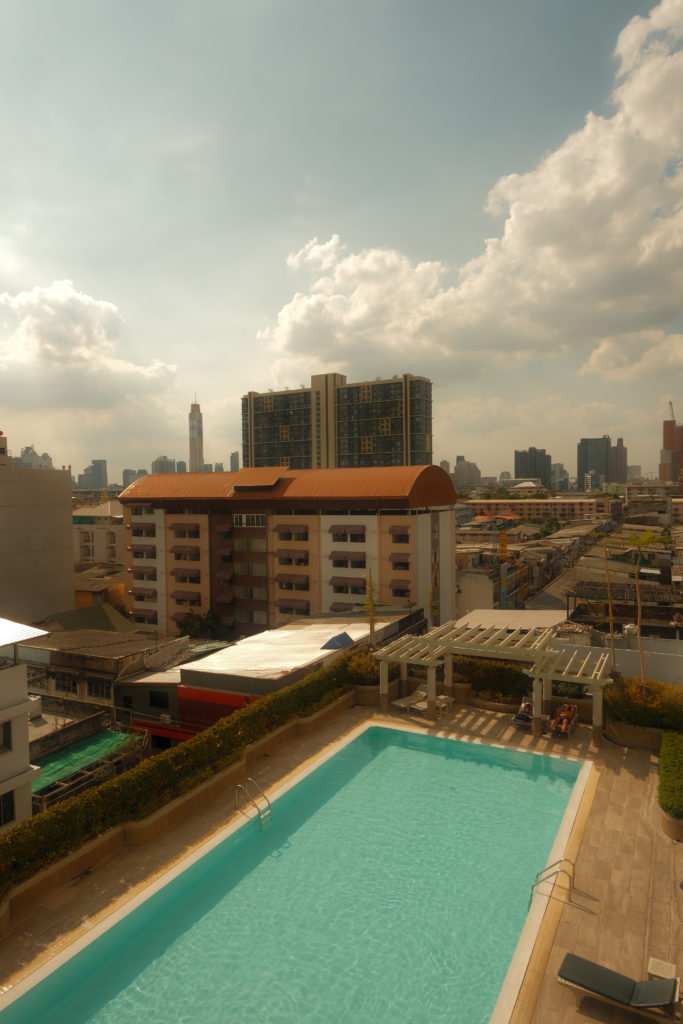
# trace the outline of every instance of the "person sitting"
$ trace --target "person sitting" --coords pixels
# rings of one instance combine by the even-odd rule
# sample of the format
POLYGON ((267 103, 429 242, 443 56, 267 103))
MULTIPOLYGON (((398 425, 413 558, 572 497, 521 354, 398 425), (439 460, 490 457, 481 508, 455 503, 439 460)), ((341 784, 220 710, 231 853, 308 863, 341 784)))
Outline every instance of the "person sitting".
POLYGON ((562 704, 556 711, 551 720, 550 725, 550 731, 556 734, 568 736, 576 710, 575 706, 566 704, 562 704))

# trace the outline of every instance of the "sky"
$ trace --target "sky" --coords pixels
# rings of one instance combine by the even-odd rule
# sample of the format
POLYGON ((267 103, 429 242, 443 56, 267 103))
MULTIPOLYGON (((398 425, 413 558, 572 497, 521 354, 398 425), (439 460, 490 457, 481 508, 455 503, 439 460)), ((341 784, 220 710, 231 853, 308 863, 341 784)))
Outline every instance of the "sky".
POLYGON ((489 476, 512 470, 514 449, 544 448, 573 475, 580 437, 624 437, 630 462, 656 474, 668 401, 683 420, 683 0, 477 0, 134 0, 4 0, 0 52, 0 422, 15 456, 29 443, 78 473, 93 459, 107 458, 110 481, 120 481, 122 467, 148 468, 158 454, 188 460, 188 409, 195 396, 203 409, 206 462, 225 462, 241 445, 241 395, 309 384, 311 373, 337 371, 352 382, 413 372, 433 379, 434 461, 464 455, 489 476))

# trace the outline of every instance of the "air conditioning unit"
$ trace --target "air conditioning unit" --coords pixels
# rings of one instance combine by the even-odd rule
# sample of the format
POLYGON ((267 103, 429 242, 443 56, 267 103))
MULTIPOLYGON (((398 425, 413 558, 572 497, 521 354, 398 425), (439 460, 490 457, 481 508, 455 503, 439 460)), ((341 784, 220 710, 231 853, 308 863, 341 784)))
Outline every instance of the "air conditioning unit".
POLYGON ((171 715, 167 714, 161 714, 159 717, 160 724, 165 725, 171 725, 172 721, 171 715))

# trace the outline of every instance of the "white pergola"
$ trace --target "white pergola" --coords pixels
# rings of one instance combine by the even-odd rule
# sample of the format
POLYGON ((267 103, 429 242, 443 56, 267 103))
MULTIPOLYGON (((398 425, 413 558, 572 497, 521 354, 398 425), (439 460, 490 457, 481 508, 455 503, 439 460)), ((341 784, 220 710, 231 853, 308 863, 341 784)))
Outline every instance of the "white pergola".
POLYGON ((595 738, 601 736, 603 721, 603 689, 609 682, 609 652, 598 648, 588 651, 558 647, 555 627, 515 627, 458 625, 453 621, 432 630, 424 636, 403 636, 373 654, 380 664, 380 709, 387 712, 389 707, 389 667, 391 663, 399 663, 401 680, 406 680, 410 664, 427 667, 427 706, 430 713, 436 713, 436 671, 439 666, 444 666, 444 681, 446 694, 453 696, 453 656, 458 655, 526 663, 527 667, 522 669, 533 682, 533 728, 535 733, 541 734, 543 714, 550 712, 553 680, 587 686, 593 697, 593 725, 595 738))

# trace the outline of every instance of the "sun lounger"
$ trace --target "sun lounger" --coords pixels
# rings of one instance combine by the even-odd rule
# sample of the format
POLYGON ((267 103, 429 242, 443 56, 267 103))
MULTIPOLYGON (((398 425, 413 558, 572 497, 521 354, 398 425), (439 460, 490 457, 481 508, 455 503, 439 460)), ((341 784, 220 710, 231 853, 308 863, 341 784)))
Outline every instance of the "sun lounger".
POLYGON ((519 709, 513 717, 512 722, 517 726, 530 728, 532 726, 533 718, 533 706, 531 701, 525 699, 522 702, 519 709))
POLYGON ((576 705, 564 704, 554 710, 549 723, 549 730, 551 734, 561 737, 566 737, 572 733, 578 719, 578 710, 576 705))
POLYGON ((654 1020, 678 1019, 680 978, 655 979, 637 982, 627 977, 584 958, 570 953, 565 956, 558 972, 558 981, 574 990, 578 1003, 585 995, 594 998, 613 1006, 627 1008, 633 1013, 654 1020))
POLYGON ((413 709, 418 702, 426 700, 427 694, 427 685, 418 687, 412 694, 405 697, 397 699, 391 702, 391 706, 399 710, 413 709))
MULTIPOLYGON (((435 701, 435 710, 442 716, 453 701, 453 698, 448 695, 437 695, 435 701)), ((427 697, 422 698, 411 706, 411 710, 417 711, 421 713, 425 713, 429 711, 429 703, 427 697)))

